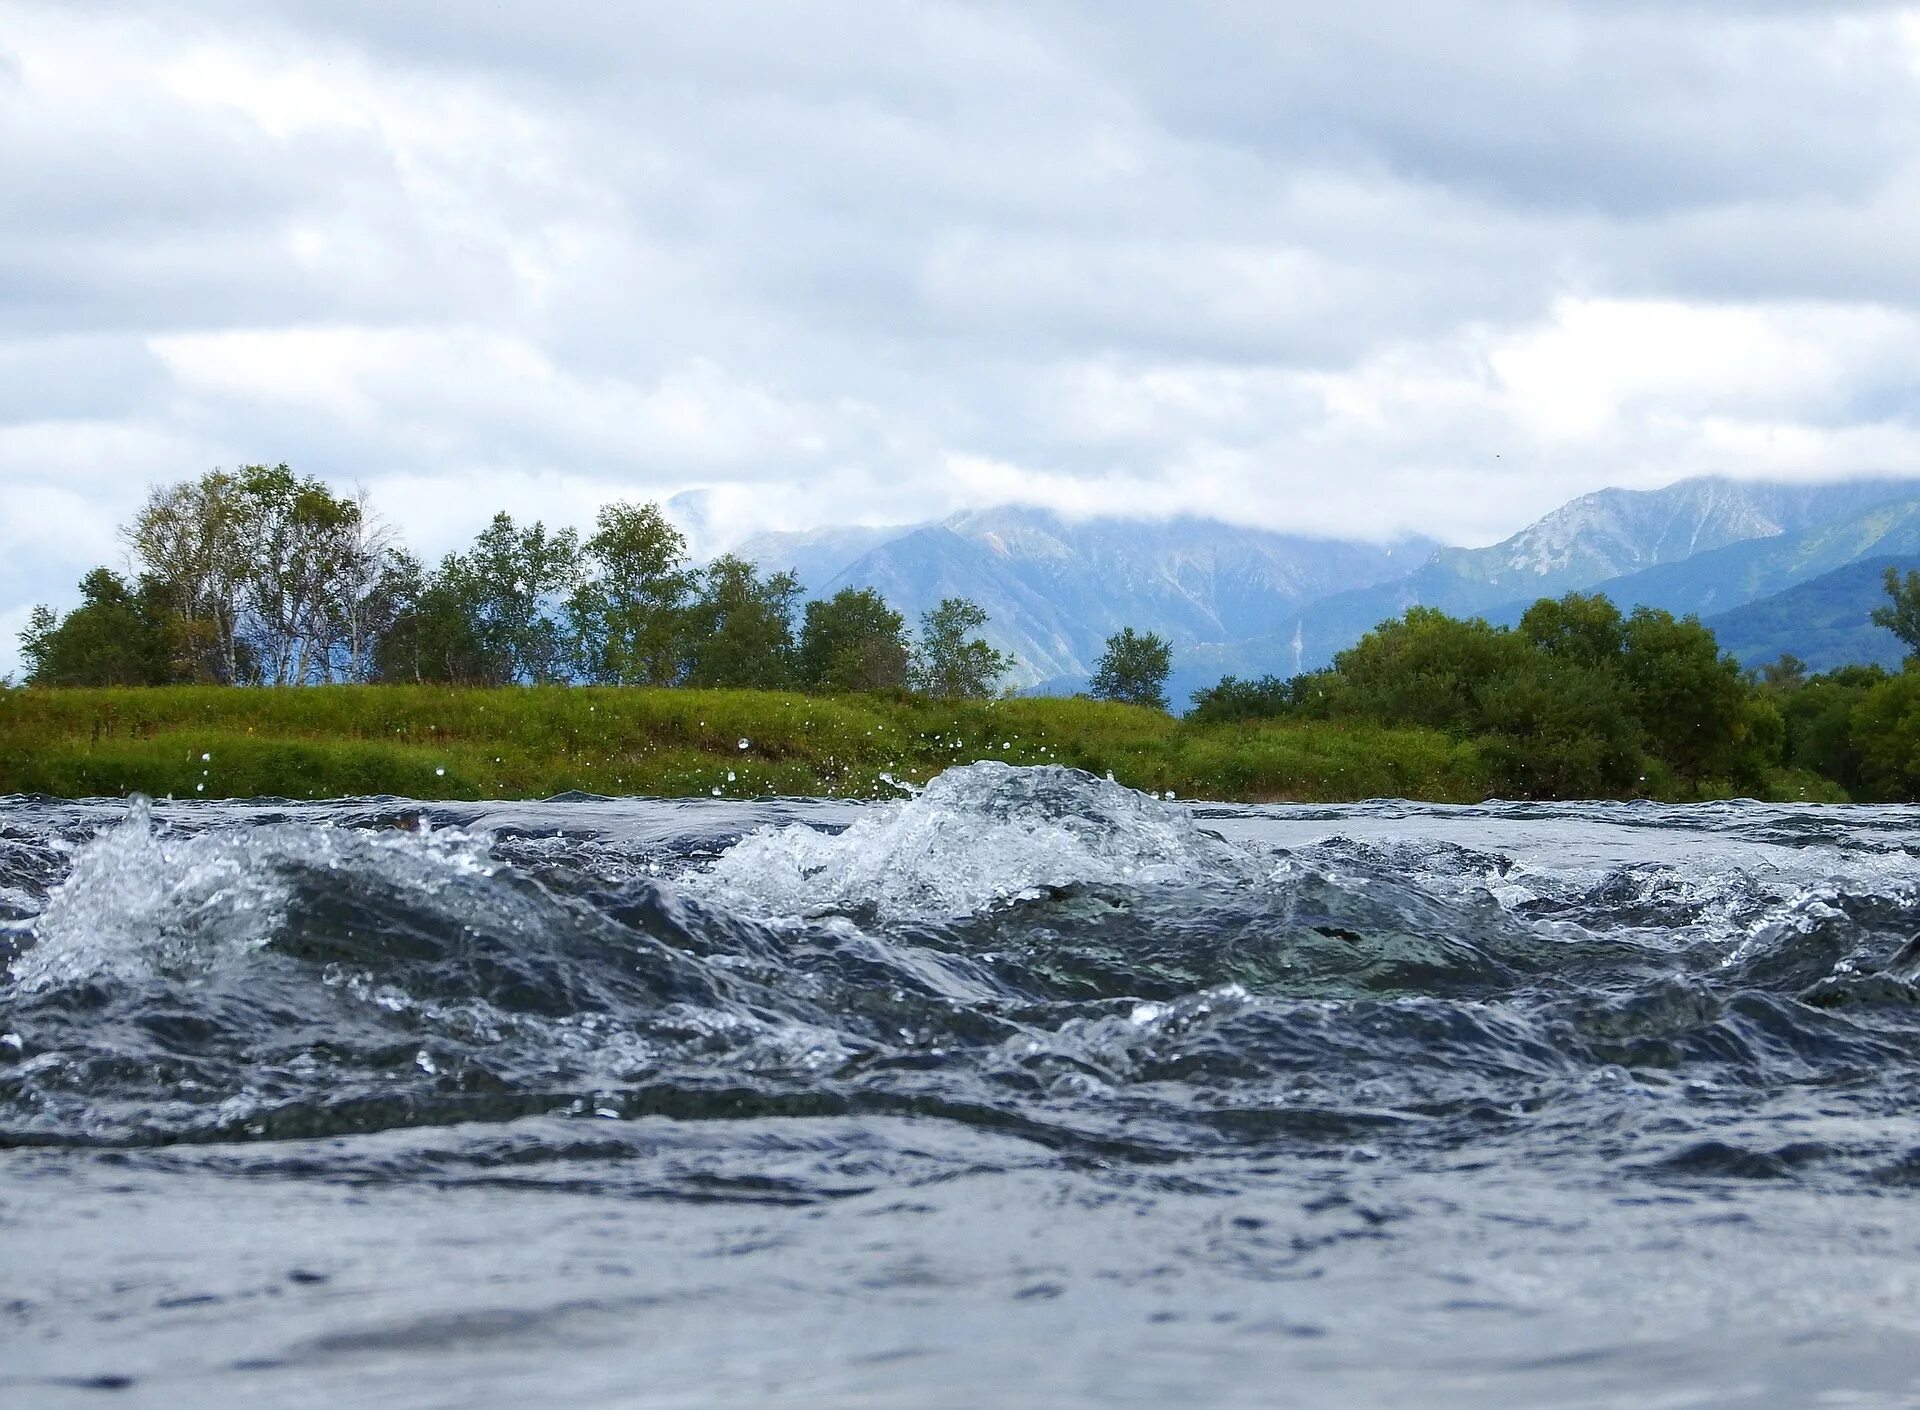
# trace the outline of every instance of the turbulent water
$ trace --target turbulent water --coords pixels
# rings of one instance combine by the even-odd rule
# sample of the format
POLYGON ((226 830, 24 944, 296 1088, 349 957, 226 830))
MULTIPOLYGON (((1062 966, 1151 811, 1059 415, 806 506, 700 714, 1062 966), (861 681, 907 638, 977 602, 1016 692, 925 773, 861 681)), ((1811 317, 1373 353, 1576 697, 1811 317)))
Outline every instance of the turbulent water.
POLYGON ((895 804, 560 799, 538 804, 0 803, 0 1404, 420 1406, 1920 1406, 1920 816, 1908 809, 1629 805, 1222 807, 1157 800, 1076 772, 976 763, 895 804))

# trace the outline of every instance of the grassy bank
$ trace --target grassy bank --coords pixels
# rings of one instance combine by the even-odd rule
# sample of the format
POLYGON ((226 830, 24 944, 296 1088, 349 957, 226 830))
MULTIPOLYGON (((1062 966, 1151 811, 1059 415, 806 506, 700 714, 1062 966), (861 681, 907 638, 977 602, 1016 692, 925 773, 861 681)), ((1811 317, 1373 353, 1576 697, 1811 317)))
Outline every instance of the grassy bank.
POLYGON ((816 698, 778 692, 559 688, 342 687, 286 689, 167 687, 148 689, 0 690, 0 791, 76 796, 123 795, 302 798, 378 793, 438 798, 541 797, 572 789, 611 794, 892 796, 882 774, 919 783, 953 763, 988 758, 1023 764, 1061 763, 1108 774, 1134 787, 1216 799, 1331 801, 1384 795, 1473 802, 1491 792, 1477 747, 1430 731, 1343 723, 1272 723, 1194 726, 1145 709, 1068 699, 943 702, 875 697, 816 698))

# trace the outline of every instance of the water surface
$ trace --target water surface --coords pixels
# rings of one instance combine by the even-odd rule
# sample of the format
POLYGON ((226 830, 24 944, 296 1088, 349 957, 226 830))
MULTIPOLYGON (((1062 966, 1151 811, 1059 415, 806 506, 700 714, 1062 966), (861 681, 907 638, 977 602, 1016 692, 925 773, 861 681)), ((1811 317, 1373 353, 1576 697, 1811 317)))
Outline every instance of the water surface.
POLYGON ((0 802, 0 1403, 309 1406, 1920 1405, 1920 967, 1913 954, 1920 819, 1909 808, 1614 805, 1218 807, 1152 799, 1079 773, 974 764, 900 804, 562 799, 537 804, 0 802))

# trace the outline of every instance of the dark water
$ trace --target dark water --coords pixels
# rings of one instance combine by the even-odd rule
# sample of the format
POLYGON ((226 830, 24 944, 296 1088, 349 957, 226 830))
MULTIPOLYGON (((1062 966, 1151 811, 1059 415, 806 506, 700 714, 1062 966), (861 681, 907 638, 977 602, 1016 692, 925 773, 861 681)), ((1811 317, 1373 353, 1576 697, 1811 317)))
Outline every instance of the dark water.
POLYGON ((1228 809, 1153 800, 1080 774, 976 764, 896 806, 576 799, 533 804, 164 805, 0 803, 0 1405, 415 1406, 1920 1406, 1920 959, 1920 816, 1908 809, 1637 805, 1228 809))

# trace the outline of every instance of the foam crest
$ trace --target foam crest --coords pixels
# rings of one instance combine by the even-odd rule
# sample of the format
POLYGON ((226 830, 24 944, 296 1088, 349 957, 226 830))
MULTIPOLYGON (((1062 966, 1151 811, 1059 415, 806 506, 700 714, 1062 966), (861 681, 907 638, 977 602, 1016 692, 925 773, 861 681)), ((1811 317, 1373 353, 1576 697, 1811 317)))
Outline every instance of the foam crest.
POLYGON ((1198 828, 1185 808, 1073 769, 1055 766, 1023 767, 984 761, 947 770, 911 799, 877 808, 837 835, 801 826, 762 829, 750 834, 685 883, 733 906, 762 913, 800 916, 863 908, 894 919, 953 919, 1073 884, 1165 885, 1246 873, 1250 860, 1236 848, 1198 828))
POLYGON ((324 825, 286 823, 177 836, 155 827, 147 799, 135 797, 124 820, 75 849, 70 873, 50 891, 44 909, 23 926, 29 942, 11 966, 15 981, 25 990, 43 990, 101 975, 125 977, 205 969, 244 955, 268 943, 285 917, 295 874, 334 870, 345 876, 380 872, 431 895, 458 877, 490 871, 484 839, 460 832, 416 833, 395 830, 372 834, 324 825))

